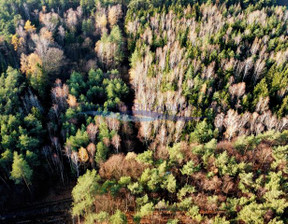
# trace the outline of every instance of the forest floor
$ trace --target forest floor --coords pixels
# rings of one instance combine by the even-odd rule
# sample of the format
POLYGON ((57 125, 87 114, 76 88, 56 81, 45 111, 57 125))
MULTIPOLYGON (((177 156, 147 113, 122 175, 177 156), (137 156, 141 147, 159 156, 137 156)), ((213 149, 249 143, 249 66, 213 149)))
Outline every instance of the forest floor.
MULTIPOLYGON (((152 214, 145 217, 141 219, 140 224, 165 224, 170 220, 178 220, 177 224, 194 223, 193 220, 186 215, 186 212, 180 211, 173 211, 175 212, 164 210, 157 210, 159 211, 154 211, 152 214)), ((220 215, 224 213, 224 211, 200 211, 200 214, 203 215, 213 216, 214 215, 220 215)), ((133 212, 129 212, 127 213, 126 213, 128 224, 134 224, 133 217, 136 214, 133 212)))
POLYGON ((68 183, 70 184, 65 186, 58 183, 54 188, 49 191, 45 197, 35 200, 19 205, 15 204, 13 207, 9 206, 6 210, 0 213, 0 223, 11 224, 30 224, 51 223, 55 224, 59 223, 64 224, 62 223, 68 224, 72 223, 70 211, 72 202, 71 192, 76 183, 68 183))

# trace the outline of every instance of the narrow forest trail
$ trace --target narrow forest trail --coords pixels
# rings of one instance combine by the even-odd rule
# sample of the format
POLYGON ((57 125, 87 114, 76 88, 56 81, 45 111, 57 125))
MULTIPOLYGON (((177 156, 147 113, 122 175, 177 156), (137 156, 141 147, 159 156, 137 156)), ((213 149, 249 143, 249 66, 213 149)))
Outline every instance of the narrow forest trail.
POLYGON ((68 224, 72 223, 70 212, 69 213, 71 206, 72 200, 71 196, 70 198, 62 199, 62 200, 39 203, 36 203, 19 210, 18 209, 9 212, 5 214, 0 214, 0 223, 12 224, 22 224, 27 223, 31 224, 42 223, 55 223, 53 224, 62 223, 68 224))
POLYGON ((15 204, 14 207, 8 207, 4 210, 0 211, 0 223, 11 224, 22 224, 26 223, 33 224, 51 223, 55 224, 59 223, 64 224, 62 223, 68 224, 72 223, 71 208, 73 200, 72 201, 71 193, 75 184, 74 182, 68 184, 65 186, 61 184, 57 184, 54 189, 51 189, 47 195, 24 204, 15 204))
MULTIPOLYGON (((131 117, 133 121, 131 121, 134 136, 132 136, 133 140, 135 144, 133 151, 137 153, 141 153, 145 151, 145 147, 143 144, 137 137, 139 130, 139 122, 137 122, 137 119, 133 120, 133 114, 134 116, 133 108, 135 100, 135 91, 132 85, 130 78, 130 68, 131 70, 130 57, 133 52, 129 52, 128 45, 128 37, 127 33, 125 29, 126 16, 129 10, 126 5, 122 5, 123 15, 122 19, 119 25, 120 28, 123 36, 124 44, 124 56, 123 60, 119 69, 121 76, 122 79, 128 87, 129 89, 129 95, 125 102, 126 110, 124 113, 131 117)), ((125 149, 124 151, 125 153, 131 151, 131 149, 125 149)), ((126 122, 128 121, 123 121, 126 122)))

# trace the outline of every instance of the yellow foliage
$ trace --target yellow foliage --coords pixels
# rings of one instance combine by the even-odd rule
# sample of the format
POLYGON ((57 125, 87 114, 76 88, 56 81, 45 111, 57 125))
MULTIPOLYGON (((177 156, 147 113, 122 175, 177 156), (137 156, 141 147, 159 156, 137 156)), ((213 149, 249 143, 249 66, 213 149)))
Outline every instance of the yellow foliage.
POLYGON ((131 68, 129 73, 130 75, 130 79, 133 81, 135 79, 136 75, 135 76, 136 72, 134 68, 131 68))
POLYGON ((69 95, 67 101, 67 102, 69 105, 69 106, 73 108, 73 107, 77 107, 78 103, 77 105, 77 101, 76 97, 70 94, 69 95))
POLYGON ((199 104, 202 103, 203 97, 206 93, 207 89, 207 85, 205 82, 202 86, 202 88, 200 90, 201 95, 200 93, 199 95, 198 102, 199 104))
POLYGON ((20 37, 18 42, 19 44, 19 46, 23 44, 24 44, 25 41, 23 37, 20 37))
POLYGON ((33 74, 37 73, 37 72, 42 65, 42 61, 40 57, 35 53, 33 53, 28 56, 27 56, 23 54, 21 56, 21 71, 27 75, 33 74))
POLYGON ((19 39, 15 33, 12 37, 12 38, 11 42, 14 47, 14 50, 17 51, 19 43, 19 39))
POLYGON ((101 29, 106 28, 107 24, 107 18, 105 14, 102 15, 97 17, 96 24, 97 22, 97 26, 101 28, 101 29))
POLYGON ((204 83, 200 91, 201 93, 206 94, 207 86, 207 85, 208 84, 204 83))
POLYGON ((82 147, 78 150, 80 151, 78 153, 80 161, 84 163, 88 161, 89 159, 88 153, 86 149, 82 147))
POLYGON ((24 42, 24 38, 22 37, 18 38, 17 35, 18 34, 14 34, 12 37, 11 43, 14 47, 14 49, 16 52, 20 45, 21 46, 24 42))
POLYGON ((24 29, 28 32, 32 32, 36 30, 36 27, 33 25, 32 25, 30 20, 27 20, 25 24, 24 29))

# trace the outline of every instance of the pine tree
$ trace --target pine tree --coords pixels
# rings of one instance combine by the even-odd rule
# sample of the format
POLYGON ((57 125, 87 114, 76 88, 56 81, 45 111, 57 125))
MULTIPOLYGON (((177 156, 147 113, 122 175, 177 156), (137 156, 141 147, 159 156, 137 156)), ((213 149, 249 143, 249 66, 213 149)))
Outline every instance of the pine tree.
POLYGON ((166 188, 170 193, 175 193, 177 185, 176 184, 176 178, 172 175, 174 174, 169 174, 166 178, 165 182, 166 188))
POLYGON ((95 170, 91 171, 88 170, 83 176, 79 177, 77 183, 72 192, 73 202, 74 200, 73 205, 72 212, 73 216, 87 215, 91 212, 93 211, 94 199, 94 197, 99 189, 100 186, 98 184, 99 177, 96 172, 95 170))
POLYGON ((21 154, 19 156, 17 152, 14 152, 13 161, 12 167, 11 176, 10 178, 15 181, 16 184, 20 184, 23 180, 24 181, 29 191, 31 192, 29 185, 31 185, 33 171, 28 164, 21 154))
POLYGON ((117 210, 114 215, 113 214, 110 218, 110 223, 113 224, 125 224, 127 223, 127 219, 126 215, 119 210, 117 210))
POLYGON ((212 126, 208 124, 206 120, 204 120, 204 121, 197 124, 195 130, 190 134, 190 138, 192 142, 204 143, 209 141, 210 140, 214 137, 214 133, 212 129, 212 126))
POLYGON ((96 163, 99 164, 101 162, 106 161, 108 155, 108 151, 109 149, 105 146, 106 145, 102 143, 104 142, 99 142, 96 147, 97 149, 96 153, 95 158, 96 163))

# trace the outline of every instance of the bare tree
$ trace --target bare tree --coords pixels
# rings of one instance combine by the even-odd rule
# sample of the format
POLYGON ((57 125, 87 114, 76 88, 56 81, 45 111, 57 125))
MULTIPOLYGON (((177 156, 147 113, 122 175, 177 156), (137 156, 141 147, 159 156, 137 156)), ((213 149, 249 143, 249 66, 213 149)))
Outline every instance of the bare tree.
POLYGON ((86 131, 87 131, 89 137, 92 142, 95 143, 96 138, 99 128, 98 126, 92 123, 90 123, 87 127, 86 131))
POLYGON ((283 118, 282 118, 280 122, 279 122, 277 126, 277 130, 281 132, 286 129, 288 128, 288 117, 287 116, 283 118))
POLYGON ((179 119, 176 123, 176 125, 175 130, 176 128, 175 137, 175 142, 178 142, 179 141, 182 134, 182 131, 185 125, 185 122, 180 120, 179 119))
POLYGON ((75 31, 76 28, 79 22, 82 15, 78 13, 71 8, 70 9, 66 11, 65 16, 64 14, 66 24, 67 26, 70 30, 75 31), (79 17, 80 15, 80 19, 79 17))
POLYGON ((254 66, 254 71, 253 76, 254 84, 258 81, 262 74, 265 72, 266 60, 264 60, 260 58, 256 61, 256 62, 254 66))
POLYGON ((250 57, 246 59, 245 62, 244 72, 243 79, 244 80, 249 73, 253 66, 253 64, 254 62, 252 57, 250 57))
POLYGON ((159 140, 162 145, 164 145, 164 144, 167 139, 167 130, 165 126, 165 124, 163 124, 160 129, 159 136, 159 140))
POLYGON ((117 134, 115 134, 112 138, 112 144, 116 149, 116 153, 119 153, 119 149, 121 144, 121 139, 119 135, 117 134))
POLYGON ((53 103, 58 105, 60 111, 63 111, 67 106, 67 100, 69 93, 69 89, 67 85, 65 84, 63 85, 61 80, 59 79, 58 78, 55 82, 55 86, 51 91, 52 99, 53 103))
POLYGON ((78 153, 74 151, 73 151, 71 155, 71 160, 74 167, 76 169, 77 177, 79 177, 79 162, 78 153))
POLYGON ((87 150, 89 155, 89 160, 92 167, 93 168, 95 169, 96 168, 95 161, 96 148, 95 144, 91 143, 87 146, 87 150))
POLYGON ((42 112, 43 110, 43 109, 38 98, 35 94, 32 93, 31 89, 28 90, 28 91, 22 99, 25 109, 28 115, 29 112, 30 114, 30 112, 33 107, 38 109, 38 110, 42 112))
POLYGON ((123 14, 121 5, 117 4, 119 5, 115 5, 111 7, 109 7, 108 12, 108 20, 111 27, 112 27, 117 24, 118 20, 122 18, 123 14))
POLYGON ((259 100, 256 106, 256 112, 262 113, 268 110, 269 110, 269 97, 265 97, 265 98, 261 96, 259 99, 259 100))
POLYGON ((42 58, 43 63, 43 67, 46 72, 50 74, 55 73, 55 74, 59 74, 64 63, 64 60, 65 58, 63 50, 56 48, 49 48, 43 56, 43 60, 42 58))
POLYGON ((224 124, 224 122, 225 114, 223 113, 219 113, 221 114, 217 114, 216 118, 215 116, 214 124, 216 128, 219 128, 217 129, 221 132, 223 128, 224 124))
POLYGON ((233 98, 234 98, 236 95, 237 99, 241 97, 245 94, 246 84, 245 82, 240 82, 242 83, 238 83, 233 85, 229 87, 229 91, 233 98))
POLYGON ((237 113, 237 112, 231 109, 230 109, 227 114, 224 121, 224 126, 226 127, 226 131, 225 134, 228 139, 231 140, 231 138, 235 136, 236 132, 238 131, 239 125, 240 116, 237 113))
POLYGON ((103 34, 108 32, 107 27, 107 23, 108 23, 106 14, 105 12, 103 13, 97 13, 96 18, 96 31, 98 27, 98 31, 100 29, 102 33, 103 34))
POLYGON ((151 135, 151 125, 152 125, 150 121, 146 121, 148 122, 142 122, 141 125, 139 132, 140 137, 143 137, 146 143, 148 143, 148 141, 151 135))
POLYGON ((54 32, 57 26, 60 21, 60 18, 58 14, 53 12, 47 13, 40 12, 39 17, 39 21, 45 25, 49 31, 54 32))
POLYGON ((106 119, 106 121, 110 130, 115 130, 117 132, 119 130, 120 126, 120 121, 116 118, 112 117, 111 119, 110 117, 106 119))
POLYGON ((265 116, 266 114, 264 122, 268 130, 272 130, 277 126, 278 122, 278 120, 276 116, 274 115, 272 115, 271 111, 267 111, 269 112, 265 112, 265 116))

